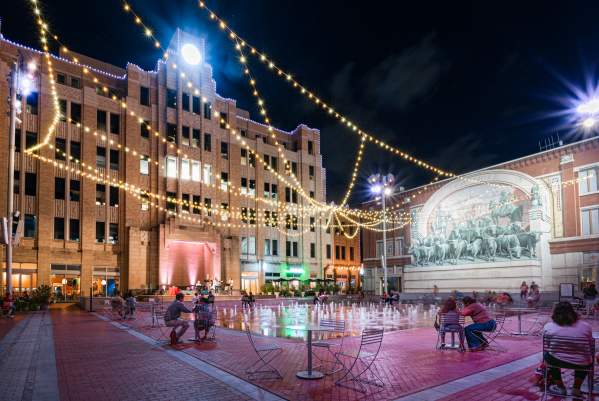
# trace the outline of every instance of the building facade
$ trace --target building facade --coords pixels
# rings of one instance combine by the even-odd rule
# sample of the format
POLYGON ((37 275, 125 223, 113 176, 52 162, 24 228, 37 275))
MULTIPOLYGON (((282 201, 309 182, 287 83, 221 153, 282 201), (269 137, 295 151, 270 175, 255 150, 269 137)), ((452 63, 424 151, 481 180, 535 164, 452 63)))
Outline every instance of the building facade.
MULTIPOLYGON (((599 267, 599 137, 594 137, 462 175, 458 178, 396 193, 388 203, 394 215, 408 218, 406 223, 389 223, 389 228, 396 228, 388 236, 387 243, 389 286, 399 286, 404 292, 429 293, 436 284, 441 292, 495 290, 516 292, 522 281, 538 283, 543 291, 557 293, 573 283, 579 289, 586 282, 597 282, 599 267)), ((381 233, 364 232, 362 238, 363 260, 365 268, 364 289, 380 293, 382 286, 381 256, 383 243, 381 233)), ((379 208, 373 201, 362 206, 369 211, 379 208)))
MULTIPOLYGON (((51 77, 41 52, 0 39, 0 74, 7 77, 16 59, 37 64, 35 91, 21 101, 23 110, 17 125, 14 209, 20 211, 24 223, 23 238, 14 250, 13 283, 16 291, 30 290, 41 284, 49 284, 57 296, 72 300, 83 294, 107 295, 117 289, 150 290, 172 285, 187 286, 213 279, 231 283, 235 290, 243 289, 257 293, 265 280, 276 278, 317 279, 332 261, 325 249, 332 246, 331 237, 321 226, 321 216, 308 206, 313 202, 326 202, 325 173, 320 152, 320 132, 301 124, 291 132, 270 128, 251 119, 248 112, 237 107, 236 101, 217 94, 211 66, 205 62, 205 41, 177 30, 168 47, 168 61, 159 60, 155 71, 146 71, 133 63, 121 68, 78 54, 79 65, 67 60, 65 54, 51 58, 54 70, 51 77), (50 79, 54 78, 62 116, 48 146, 41 147, 33 156, 23 150, 42 140, 54 116, 50 79), (189 44, 202 59, 194 65, 183 59, 180 49, 189 44), (78 174, 84 164, 93 168, 95 179, 78 174), (302 186, 305 197, 291 185, 296 180, 302 186), (282 155, 290 162, 284 167, 282 155)), ((0 163, 7 172, 9 116, 2 112, 0 122, 4 134, 0 139, 0 163)), ((0 81, 0 98, 8 98, 9 82, 0 81)), ((7 210, 6 191, 1 191, 0 210, 7 210)), ((7 173, 0 175, 0 187, 7 188, 7 173)))
POLYGON ((361 285, 361 278, 360 273, 361 269, 360 246, 360 237, 356 231, 357 227, 349 222, 341 220, 343 226, 335 226, 333 237, 332 260, 332 264, 326 267, 325 272, 325 278, 333 282, 345 291, 352 289, 358 289, 361 285))

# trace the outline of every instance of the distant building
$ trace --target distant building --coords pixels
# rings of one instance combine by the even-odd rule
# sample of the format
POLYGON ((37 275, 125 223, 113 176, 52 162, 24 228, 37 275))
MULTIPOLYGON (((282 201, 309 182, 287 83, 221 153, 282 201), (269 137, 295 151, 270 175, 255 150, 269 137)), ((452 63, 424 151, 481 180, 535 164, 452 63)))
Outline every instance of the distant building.
MULTIPOLYGON (((586 283, 599 281, 599 137, 594 137, 472 172, 455 179, 441 181, 433 184, 396 193, 389 202, 410 219, 410 223, 401 228, 390 222, 388 228, 399 228, 388 233, 387 244, 389 285, 399 288, 404 292, 429 293, 436 284, 442 293, 457 289, 464 291, 506 290, 516 292, 522 281, 538 283, 543 291, 559 292, 560 284, 574 283, 578 289, 586 283)), ((362 256, 365 269, 364 289, 381 292, 383 274, 381 266, 382 234, 366 230, 362 235, 362 256)), ((381 208, 373 202, 363 203, 363 209, 376 210, 381 208)))
POLYGON ((360 251, 360 235, 356 231, 356 227, 350 222, 342 220, 343 228, 335 226, 333 237, 332 264, 326 267, 325 272, 325 278, 335 283, 345 292, 350 288, 355 289, 359 288, 361 284, 360 271, 361 262, 360 251))
MULTIPOLYGON (((24 238, 14 252, 14 287, 18 293, 48 283, 59 299, 75 299, 80 295, 110 295, 117 289, 149 290, 169 286, 189 286, 208 279, 233 282, 233 287, 258 293, 261 285, 276 278, 316 280, 333 260, 325 251, 332 246, 331 235, 324 232, 321 216, 310 212, 309 203, 264 167, 233 136, 227 127, 235 129, 258 155, 290 182, 294 173, 307 194, 320 203, 326 200, 325 176, 320 149, 320 132, 301 124, 291 132, 273 130, 290 164, 287 170, 266 126, 251 119, 247 111, 237 108, 236 101, 218 95, 210 64, 205 63, 205 41, 177 30, 169 45, 169 62, 158 61, 155 71, 145 71, 133 63, 121 68, 78 54, 80 66, 63 57, 51 57, 63 117, 52 137, 51 146, 41 147, 38 155, 80 171, 80 164, 67 161, 72 157, 98 169, 100 177, 118 180, 161 196, 159 200, 141 194, 139 198, 114 186, 98 183, 23 153, 24 149, 42 140, 54 115, 47 67, 42 53, 1 38, 0 43, 0 76, 7 77, 19 54, 25 62, 37 62, 36 90, 22 102, 22 122, 18 124, 15 181, 15 206, 24 220, 24 238), (185 44, 194 44, 202 59, 196 67, 185 62, 178 51, 185 44), (182 74, 199 89, 192 91, 183 79, 182 74), (110 97, 114 96, 127 102, 127 109, 110 97), (270 207, 257 198, 274 202, 270 207), (228 192, 228 183, 238 189, 228 192), (186 216, 202 220, 193 223, 186 216), (164 210, 152 207, 154 201, 164 210), (91 72, 85 75, 82 64, 91 72)), ((0 188, 7 188, 8 135, 0 136, 0 188)), ((10 93, 6 79, 0 80, 0 98, 6 99, 10 93)), ((10 122, 6 112, 0 113, 0 125, 6 134, 10 122)), ((6 211, 6 190, 0 191, 0 210, 6 211)))

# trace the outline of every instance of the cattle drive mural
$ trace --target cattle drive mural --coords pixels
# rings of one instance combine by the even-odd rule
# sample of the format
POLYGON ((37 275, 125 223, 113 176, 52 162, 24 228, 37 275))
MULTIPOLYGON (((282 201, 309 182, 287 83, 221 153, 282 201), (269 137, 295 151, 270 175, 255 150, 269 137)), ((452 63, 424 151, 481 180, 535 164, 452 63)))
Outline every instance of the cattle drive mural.
POLYGON ((412 255, 412 265, 422 266, 490 262, 527 258, 537 259, 536 247, 542 233, 530 231, 528 212, 531 206, 539 206, 538 188, 531 188, 532 199, 519 190, 507 187, 492 188, 476 186, 467 188, 450 195, 439 204, 427 222, 419 222, 426 225, 427 235, 416 235, 412 237, 408 252, 412 255))

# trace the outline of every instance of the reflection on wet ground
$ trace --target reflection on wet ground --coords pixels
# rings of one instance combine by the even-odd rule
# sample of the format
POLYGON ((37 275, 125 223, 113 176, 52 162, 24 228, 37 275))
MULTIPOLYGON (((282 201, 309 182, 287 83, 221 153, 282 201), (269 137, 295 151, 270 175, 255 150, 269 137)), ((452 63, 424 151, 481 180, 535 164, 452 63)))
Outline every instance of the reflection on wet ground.
POLYGON ((363 304, 331 303, 324 305, 314 305, 296 302, 291 304, 267 305, 257 304, 252 308, 218 307, 218 325, 237 330, 244 330, 246 321, 251 331, 267 336, 287 338, 305 338, 306 332, 289 326, 317 325, 320 320, 328 319, 346 322, 346 335, 360 335, 361 331, 366 327, 384 328, 385 331, 394 331, 422 327, 432 327, 433 321, 437 311, 437 307, 422 304, 385 306, 374 304, 363 304))

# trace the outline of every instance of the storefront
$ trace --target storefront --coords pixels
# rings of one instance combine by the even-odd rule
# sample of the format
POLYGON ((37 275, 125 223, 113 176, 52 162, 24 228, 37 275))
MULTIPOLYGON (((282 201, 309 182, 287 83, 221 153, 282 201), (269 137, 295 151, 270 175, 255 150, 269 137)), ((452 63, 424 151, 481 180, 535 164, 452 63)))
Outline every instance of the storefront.
POLYGON ((115 295, 120 288, 120 269, 117 267, 94 266, 93 270, 92 289, 94 296, 110 297, 115 295))
POLYGON ((81 265, 66 265, 52 264, 50 279, 53 297, 56 302, 75 302, 79 299, 81 288, 80 289, 81 279, 81 265))
MULTIPOLYGON (((33 263, 13 263, 12 274, 12 278, 13 292, 16 296, 20 296, 26 292, 30 294, 33 290, 37 288, 37 264, 33 263)), ((6 289, 6 270, 5 263, 2 264, 3 272, 2 282, 3 284, 2 292, 4 293, 6 289)))

